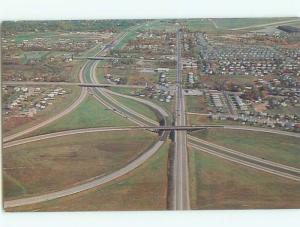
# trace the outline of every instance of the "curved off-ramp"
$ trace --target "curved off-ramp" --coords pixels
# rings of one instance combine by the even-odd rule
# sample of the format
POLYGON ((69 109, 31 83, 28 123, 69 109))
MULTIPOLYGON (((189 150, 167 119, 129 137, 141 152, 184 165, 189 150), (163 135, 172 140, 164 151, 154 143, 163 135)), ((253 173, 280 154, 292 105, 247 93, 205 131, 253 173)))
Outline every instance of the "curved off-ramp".
POLYGON ((111 181, 116 179, 128 173, 144 163, 147 160, 161 147, 164 141, 158 141, 146 152, 141 155, 133 161, 128 164, 124 167, 112 173, 105 176, 98 177, 94 177, 86 181, 87 183, 72 187, 67 189, 32 197, 13 200, 8 201, 4 201, 4 208, 7 208, 27 205, 44 202, 75 194, 104 184, 111 181))
MULTIPOLYGON (((17 133, 7 136, 3 138, 3 142, 5 142, 10 141, 27 134, 32 132, 49 124, 57 120, 71 112, 79 106, 81 102, 85 99, 88 93, 86 87, 81 87, 81 92, 79 97, 66 109, 54 116, 34 126, 17 133)), ((86 61, 84 65, 82 66, 79 75, 80 84, 84 82, 84 71, 87 70, 88 65, 90 61, 86 61)), ((115 43, 119 43, 126 35, 126 33, 117 36, 113 41, 115 43)), ((97 56, 101 54, 107 50, 106 44, 95 56, 97 56)))

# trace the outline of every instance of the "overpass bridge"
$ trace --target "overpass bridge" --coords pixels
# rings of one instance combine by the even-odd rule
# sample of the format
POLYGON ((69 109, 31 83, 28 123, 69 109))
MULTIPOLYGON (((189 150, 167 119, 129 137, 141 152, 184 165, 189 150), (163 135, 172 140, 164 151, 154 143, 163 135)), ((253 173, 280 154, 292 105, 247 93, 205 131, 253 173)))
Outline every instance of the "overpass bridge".
POLYGON ((127 127, 125 128, 136 129, 146 129, 156 131, 170 131, 174 130, 179 131, 190 131, 206 129, 211 128, 223 128, 226 126, 222 125, 193 125, 189 126, 183 125, 185 126, 133 126, 127 127))
POLYGON ((104 56, 101 56, 97 57, 72 57, 73 60, 117 60, 121 59, 136 60, 150 61, 154 61, 163 60, 161 59, 144 59, 143 57, 143 59, 135 57, 110 57, 104 56))

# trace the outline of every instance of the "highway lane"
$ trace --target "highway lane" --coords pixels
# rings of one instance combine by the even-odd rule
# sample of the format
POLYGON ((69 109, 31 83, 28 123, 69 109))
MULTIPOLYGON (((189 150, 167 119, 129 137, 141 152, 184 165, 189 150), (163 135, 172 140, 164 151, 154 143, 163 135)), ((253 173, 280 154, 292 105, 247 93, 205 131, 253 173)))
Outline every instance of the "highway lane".
MULTIPOLYGON (((15 206, 19 206, 29 204, 46 201, 53 199, 56 199, 61 197, 66 196, 101 185, 117 178, 131 171, 151 157, 154 153, 158 151, 161 146, 165 141, 157 141, 155 145, 146 151, 142 155, 132 162, 127 164, 125 167, 106 176, 95 179, 95 178, 88 180, 87 179, 88 183, 83 184, 64 190, 53 193, 49 193, 42 195, 29 198, 19 199, 17 200, 7 201, 3 204, 6 208, 15 206)), ((89 64, 89 71, 86 75, 95 75, 95 71, 97 62, 92 62, 88 61, 87 64, 89 64)), ((44 139, 48 136, 43 135, 38 138, 34 138, 35 142, 38 139, 44 139)), ((61 136, 67 135, 63 131, 55 134, 61 136)), ((96 94, 95 96, 103 102, 103 99, 96 94)), ((86 133, 86 130, 80 130, 79 133, 86 133)), ((19 144, 24 143, 24 139, 23 141, 19 141, 19 144)), ((95 91, 95 88, 90 89, 95 91)), ((108 105, 107 101, 105 104, 108 105)), ((160 112, 159 108, 157 111, 160 112)), ((75 134, 74 130, 72 133, 75 134)), ((17 144, 17 142, 14 143, 17 144)), ((87 77, 83 78, 84 79, 87 77)), ((121 107, 116 107, 119 108, 121 107)))
MULTIPOLYGON (((66 115, 71 112, 78 107, 83 100, 87 97, 87 88, 82 86, 80 95, 71 105, 61 112, 50 118, 34 126, 17 133, 7 136, 3 138, 3 142, 5 142, 10 141, 27 134, 32 132, 53 122, 66 115)), ((84 79, 84 76, 88 70, 90 66, 90 61, 87 61, 80 70, 79 75, 80 82, 83 83, 84 79)), ((103 47, 96 55, 97 56, 103 52, 107 48, 103 47)))
MULTIPOLYGON (((190 209, 189 192, 189 181, 188 168, 187 147, 187 143, 186 139, 187 135, 186 131, 175 131, 175 150, 173 176, 173 188, 174 192, 173 205, 173 209, 178 210, 185 210, 190 209)), ((175 126, 182 126, 186 125, 185 108, 184 96, 182 87, 181 64, 181 35, 179 30, 176 34, 177 36, 177 60, 176 77, 175 108, 175 115, 176 113, 175 122, 175 126)))
MULTIPOLYGON (((53 122, 73 111, 73 110, 79 106, 82 101, 86 98, 87 94, 87 88, 82 86, 80 96, 68 107, 64 110, 56 115, 34 126, 20 132, 7 136, 3 138, 3 142, 5 142, 10 141, 27 134, 32 132, 53 122)), ((79 75, 80 83, 84 83, 85 74, 90 71, 91 63, 95 62, 93 61, 86 61, 86 62, 81 69, 79 75)), ((115 39, 112 40, 113 45, 116 45, 129 33, 127 32, 119 34, 115 39)), ((108 45, 106 45, 95 55, 96 57, 101 56, 109 49, 108 45)), ((142 25, 137 25, 139 26, 134 26, 131 28, 128 29, 130 30, 135 29, 142 25)))
MULTIPOLYGON (((152 131, 163 130, 169 131, 172 130, 186 130, 189 128, 195 129, 195 126, 191 127, 180 127, 177 129, 179 127, 174 126, 125 126, 123 127, 109 127, 91 128, 77 129, 62 131, 51 133, 39 135, 11 141, 9 141, 3 144, 3 148, 6 148, 37 141, 43 140, 46 139, 53 138, 70 135, 95 132, 118 131, 139 130, 148 130, 152 131)), ((204 126, 197 126, 197 128, 201 129, 205 129, 211 126, 207 126, 203 125, 204 126)))
POLYGON ((3 144, 3 149, 24 144, 32 142, 54 138, 65 136, 80 134, 87 133, 101 132, 116 131, 122 131, 135 130, 135 128, 133 127, 102 127, 98 128, 90 128, 78 129, 62 131, 35 136, 25 138, 17 140, 10 141, 3 144))
POLYGON ((280 170, 291 172, 300 174, 300 169, 298 168, 285 165, 271 161, 256 157, 256 156, 251 155, 241 152, 222 146, 203 140, 193 136, 191 136, 189 134, 188 139, 194 142, 195 143, 201 144, 201 145, 209 148, 212 149, 218 150, 233 156, 242 158, 256 163, 265 165, 277 168, 278 169, 282 169, 280 170))
POLYGON ((44 82, 24 81, 2 81, 2 85, 15 86, 72 86, 91 87, 110 87, 129 88, 145 88, 146 86, 138 85, 134 85, 118 84, 113 84, 109 83, 105 84, 101 83, 94 84, 96 83, 84 83, 64 82, 44 82))
MULTIPOLYGON (((135 111, 125 106, 119 102, 114 99, 103 91, 103 88, 89 88, 92 93, 93 93, 94 97, 104 105, 109 108, 113 110, 118 114, 124 116, 130 120, 136 123, 141 126, 145 126, 149 124, 155 126, 159 124, 155 121, 138 113, 135 111)), ((95 78, 96 76, 96 67, 98 63, 97 61, 93 61, 92 66, 90 72, 87 77, 83 78, 87 81, 96 84, 97 82, 95 78)))
MULTIPOLYGON (((151 157, 154 153, 158 151, 161 146, 163 145, 164 141, 157 141, 154 146, 146 151, 142 155, 132 162, 128 164, 123 168, 108 175, 98 179, 92 178, 88 183, 84 184, 64 190, 53 193, 49 193, 42 195, 29 198, 19 199, 5 202, 4 205, 5 208, 24 205, 29 204, 46 201, 77 193, 81 191, 86 190, 90 188, 95 187, 110 181, 119 177, 131 171, 151 157)), ((88 75, 95 74, 96 64, 97 63, 89 61, 85 64, 89 65, 88 75)), ((104 47, 101 51, 104 51, 108 48, 104 47)), ((82 77, 83 81, 86 77, 82 77)), ((160 109, 156 110, 160 113, 160 109)), ((83 130, 81 133, 85 133, 83 130)), ((86 73, 82 73, 82 75, 84 74, 86 73)))
POLYGON ((300 177, 296 175, 277 170, 273 168, 267 167, 263 165, 247 161, 240 158, 234 157, 227 154, 210 149, 207 148, 194 143, 188 143, 189 145, 197 150, 208 153, 215 156, 240 164, 246 166, 269 173, 282 177, 287 178, 291 180, 300 181, 300 177))
MULTIPOLYGON (((49 124, 66 115, 71 112, 80 105, 81 102, 86 98, 87 94, 87 88, 82 86, 80 96, 68 107, 66 109, 50 118, 34 126, 12 135, 7 136, 3 138, 3 142, 5 142, 10 141, 27 134, 32 132, 49 124)), ((85 64, 80 71, 80 77, 81 79, 83 75, 83 71, 84 71, 87 64, 85 64)))
POLYGON ((7 208, 20 206, 49 201, 50 200, 56 199, 67 196, 75 194, 99 186, 116 179, 126 174, 135 169, 141 165, 153 155, 154 155, 164 142, 165 141, 158 141, 146 152, 145 152, 133 161, 128 164, 122 168, 114 172, 104 176, 94 177, 85 181, 85 183, 63 190, 55 192, 27 198, 4 201, 4 208, 7 208))

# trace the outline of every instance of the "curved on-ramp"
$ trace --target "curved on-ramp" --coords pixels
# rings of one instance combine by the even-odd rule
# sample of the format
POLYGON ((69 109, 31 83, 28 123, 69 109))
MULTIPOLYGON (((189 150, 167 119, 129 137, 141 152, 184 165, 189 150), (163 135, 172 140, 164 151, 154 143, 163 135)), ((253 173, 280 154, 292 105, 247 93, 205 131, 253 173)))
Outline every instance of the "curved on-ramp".
POLYGON ((86 183, 76 186, 63 190, 51 193, 48 193, 43 195, 35 196, 27 198, 12 200, 8 201, 4 201, 4 208, 8 208, 32 204, 36 203, 45 202, 49 200, 57 199, 63 197, 75 194, 104 184, 108 182, 116 179, 128 173, 136 168, 142 164, 147 160, 160 148, 164 141, 158 141, 146 152, 130 163, 124 167, 110 174, 95 179, 95 177, 92 178, 86 183))

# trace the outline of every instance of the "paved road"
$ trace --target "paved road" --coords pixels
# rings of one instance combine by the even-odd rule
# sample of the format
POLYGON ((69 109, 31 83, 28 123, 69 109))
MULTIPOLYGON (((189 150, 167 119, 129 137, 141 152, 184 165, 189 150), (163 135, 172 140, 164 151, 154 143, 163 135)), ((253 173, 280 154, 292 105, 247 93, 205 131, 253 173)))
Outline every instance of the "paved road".
MULTIPOLYGON (((82 101, 86 98, 87 94, 87 88, 82 86, 80 96, 66 109, 54 116, 36 125, 25 130, 3 138, 3 142, 5 142, 13 140, 19 137, 32 132, 53 122, 73 111, 73 110, 79 106, 82 101)), ((91 63, 91 61, 87 61, 83 66, 80 71, 79 75, 80 83, 84 83, 85 74, 90 71, 91 63)), ((122 33, 119 35, 112 41, 112 45, 117 45, 128 33, 127 31, 126 33, 122 33)), ((96 57, 101 56, 106 53, 109 49, 107 45, 106 45, 95 55, 96 57)), ((128 30, 134 29, 140 26, 139 24, 139 26, 135 26, 128 30)))
MULTIPOLYGON (((173 188, 174 190, 173 209, 178 210, 185 210, 190 209, 189 192, 189 180, 188 169, 187 146, 187 142, 186 140, 187 136, 186 131, 175 131, 175 154, 173 176, 174 176, 173 181, 174 183, 173 188)), ((177 31, 177 62, 176 81, 175 114, 176 112, 175 123, 176 126, 182 126, 186 125, 185 108, 184 96, 182 87, 181 66, 181 41, 180 43, 181 36, 180 31, 177 31)))
POLYGON ((34 142, 47 139, 55 138, 65 136, 80 134, 87 133, 99 132, 116 131, 122 131, 135 130, 140 128, 134 127, 102 127, 100 128, 91 128, 79 129, 63 131, 35 136, 17 140, 10 141, 3 144, 3 148, 7 148, 24 144, 32 142, 34 142))
POLYGON ((108 182, 116 179, 128 173, 136 168, 142 164, 152 156, 161 147, 164 142, 162 141, 157 141, 148 151, 144 153, 136 159, 128 164, 124 167, 112 173, 105 176, 100 177, 96 177, 86 180, 86 183, 56 192, 44 194, 45 195, 36 196, 28 198, 19 199, 7 201, 4 201, 4 208, 16 207, 19 206, 26 205, 43 202, 71 195, 93 188, 104 184, 108 182))
MULTIPOLYGON (((211 127, 211 126, 207 125, 202 125, 204 126, 194 126, 190 127, 182 126, 136 126, 114 127, 110 127, 90 128, 78 129, 62 131, 51 133, 40 135, 29 137, 17 140, 9 141, 3 144, 3 148, 6 148, 37 141, 64 136, 77 134, 88 133, 96 132, 117 131, 139 130, 148 130, 152 131, 161 130, 179 130, 200 129, 206 129, 211 127)), ((214 129, 215 127, 216 126, 212 126, 214 129)))
POLYGON ((194 143, 189 143, 190 146, 200 151, 205 152, 224 159, 235 162, 239 164, 243 165, 259 170, 269 173, 286 178, 297 181, 300 181, 300 177, 298 175, 292 174, 285 172, 277 170, 278 169, 268 167, 264 165, 255 163, 256 162, 247 161, 243 159, 232 156, 219 151, 207 148, 194 143))
POLYGON ((43 82, 25 81, 2 81, 3 86, 4 85, 17 86, 72 86, 91 87, 110 87, 129 88, 144 88, 147 86, 138 85, 134 85, 118 84, 114 84, 106 83, 108 84, 96 83, 98 84, 90 83, 82 83, 64 82, 43 82))
MULTIPOLYGON (((159 150, 164 141, 158 141, 154 146, 145 152, 142 155, 132 162, 128 164, 123 168, 108 175, 103 177, 98 178, 94 178, 87 180, 87 183, 83 184, 53 193, 49 193, 42 195, 29 198, 19 199, 5 202, 4 205, 5 208, 24 205, 29 204, 46 201, 59 198, 83 191, 100 185, 106 183, 119 177, 131 171, 143 163, 155 153, 159 150)), ((43 135, 33 138, 27 138, 23 140, 18 141, 14 141, 9 144, 5 144, 6 148, 7 147, 20 144, 39 140, 43 139, 52 138, 56 136, 63 136, 67 135, 67 132, 60 132, 50 135, 43 135)), ((92 62, 88 61, 86 64, 90 65, 89 72, 85 73, 84 77, 81 79, 85 80, 86 75, 91 76, 95 75, 95 71, 97 62, 92 62)), ((96 99, 101 101, 108 105, 112 104, 103 100, 94 90, 98 88, 90 88, 90 90, 94 91, 96 99)), ((87 133, 87 130, 84 129, 80 130, 73 130, 70 134, 79 133, 87 133)), ((166 114, 163 110, 162 112, 160 107, 155 110, 163 116, 166 114)), ((99 129, 92 129, 91 132, 99 131, 99 129)), ((109 130, 126 130, 124 129, 114 129, 110 128, 109 130)), ((146 118, 142 115, 136 113, 139 117, 146 118)), ((112 102, 112 98, 106 97, 110 101, 112 102)), ((150 104, 155 109, 156 105, 150 104)), ((120 110, 120 105, 115 108, 120 110)), ((136 115, 131 113, 132 115, 136 117, 136 115)), ((96 82, 92 80, 93 83, 96 82)))
POLYGON ((300 169, 295 167, 285 165, 275 162, 267 160, 251 155, 231 149, 203 140, 193 136, 188 136, 188 139, 192 141, 192 142, 205 147, 205 148, 212 149, 218 152, 221 152, 227 155, 241 159, 250 162, 260 165, 275 169, 279 171, 284 172, 291 174, 299 175, 300 178, 300 169))
MULTIPOLYGON (((90 88, 90 90, 93 94, 95 98, 108 108, 112 109, 113 110, 118 114, 124 116, 129 120, 138 124, 138 125, 145 126, 149 125, 157 126, 158 122, 151 119, 141 114, 140 114, 124 105, 116 100, 114 98, 107 94, 103 88, 90 88)), ((87 81, 91 81, 91 82, 96 84, 97 82, 95 70, 98 63, 99 62, 95 61, 92 64, 92 69, 89 74, 87 79, 86 77, 85 80, 87 81)))
MULTIPOLYGON (((87 94, 87 88, 82 86, 80 96, 67 108, 61 112, 54 116, 34 126, 22 131, 9 136, 3 138, 3 142, 7 142, 8 141, 13 140, 19 137, 32 132, 53 122, 73 111, 73 110, 79 106, 82 101, 86 98, 87 94)), ((81 84, 83 81, 84 75, 89 68, 89 61, 87 61, 80 70, 79 77, 81 84)), ((97 53, 96 57, 97 56, 106 50, 103 48, 97 53)))
MULTIPOLYGON (((80 96, 67 108, 61 112, 38 124, 34 126, 22 131, 9 136, 7 136, 3 138, 3 142, 5 142, 13 140, 19 137, 32 132, 51 123, 64 116, 71 112, 80 105, 81 102, 86 98, 87 92, 87 88, 83 87, 81 90, 80 96)), ((86 65, 87 64, 85 64, 80 71, 80 78, 82 77, 84 69, 85 69, 86 65)))

